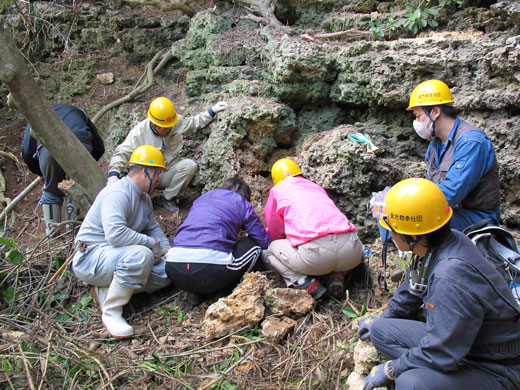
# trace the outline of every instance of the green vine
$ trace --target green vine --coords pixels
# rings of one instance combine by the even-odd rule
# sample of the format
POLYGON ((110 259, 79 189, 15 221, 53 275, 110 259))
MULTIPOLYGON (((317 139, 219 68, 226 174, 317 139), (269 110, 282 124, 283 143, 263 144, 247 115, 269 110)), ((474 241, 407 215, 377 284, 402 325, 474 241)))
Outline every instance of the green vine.
POLYGON ((410 2, 405 4, 405 11, 398 19, 394 18, 394 10, 390 7, 390 17, 385 21, 378 20, 370 22, 370 30, 373 38, 383 38, 388 31, 393 31, 397 29, 406 29, 416 36, 418 32, 428 27, 433 28, 438 26, 436 18, 439 14, 440 9, 451 6, 461 6, 464 0, 422 0, 418 2, 410 2))

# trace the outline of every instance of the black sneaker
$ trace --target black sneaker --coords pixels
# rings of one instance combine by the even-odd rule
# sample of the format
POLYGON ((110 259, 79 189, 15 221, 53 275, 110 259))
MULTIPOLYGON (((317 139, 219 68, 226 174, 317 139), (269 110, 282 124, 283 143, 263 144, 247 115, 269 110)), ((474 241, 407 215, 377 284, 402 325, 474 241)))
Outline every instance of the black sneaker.
POLYGON ((201 304, 203 300, 203 297, 199 294, 191 292, 188 292, 187 296, 187 300, 189 304, 193 306, 197 306, 201 304))
POLYGON ((307 276, 304 282, 300 284, 296 283, 292 284, 291 287, 302 290, 306 290, 315 300, 319 300, 327 291, 327 290, 317 279, 310 276, 307 276))

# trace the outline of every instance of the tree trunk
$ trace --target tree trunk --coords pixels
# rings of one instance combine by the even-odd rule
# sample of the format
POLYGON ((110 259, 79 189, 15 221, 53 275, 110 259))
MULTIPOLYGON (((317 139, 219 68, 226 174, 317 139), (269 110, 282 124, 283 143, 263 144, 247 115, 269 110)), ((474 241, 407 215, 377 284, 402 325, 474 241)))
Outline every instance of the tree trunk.
POLYGON ((87 197, 93 200, 105 184, 105 175, 94 159, 58 116, 51 106, 34 80, 29 69, 10 34, 0 24, 0 45, 2 52, 0 59, 0 80, 5 83, 15 101, 18 108, 30 125, 35 136, 50 153, 71 179, 75 181, 85 189, 87 197))

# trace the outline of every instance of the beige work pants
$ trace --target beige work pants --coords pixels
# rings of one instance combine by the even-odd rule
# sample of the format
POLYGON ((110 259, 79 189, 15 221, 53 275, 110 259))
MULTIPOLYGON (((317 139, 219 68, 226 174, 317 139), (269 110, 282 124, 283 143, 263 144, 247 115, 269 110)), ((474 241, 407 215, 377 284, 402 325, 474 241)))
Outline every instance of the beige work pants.
POLYGON ((268 249, 268 259, 273 267, 281 274, 288 286, 289 286, 305 275, 314 275, 312 276, 324 275, 334 271, 345 272, 352 269, 361 263, 363 255, 364 247, 355 232, 348 232, 339 234, 331 234, 315 239, 296 247, 292 247, 288 239, 283 239, 272 241, 268 249))
POLYGON ((195 161, 188 159, 182 159, 171 166, 169 170, 162 173, 159 184, 156 188, 164 190, 163 195, 168 201, 173 199, 188 186, 196 173, 198 167, 195 161))

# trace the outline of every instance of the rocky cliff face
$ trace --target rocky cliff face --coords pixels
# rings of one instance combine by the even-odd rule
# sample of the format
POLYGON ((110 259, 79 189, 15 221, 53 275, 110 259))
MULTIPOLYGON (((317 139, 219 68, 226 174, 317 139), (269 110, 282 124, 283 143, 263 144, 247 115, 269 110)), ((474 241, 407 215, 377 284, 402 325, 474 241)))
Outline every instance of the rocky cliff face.
MULTIPOLYGON (((188 115, 207 108, 218 99, 226 99, 232 108, 223 113, 205 130, 187 139, 183 153, 199 160, 200 168, 194 184, 201 192, 215 188, 228 176, 239 174, 247 179, 254 189, 253 200, 259 215, 271 185, 270 166, 280 157, 291 157, 300 164, 306 176, 324 187, 342 210, 355 222, 365 240, 376 236, 375 223, 365 221, 365 206, 373 193, 408 176, 423 176, 426 145, 413 131, 411 114, 405 111, 410 93, 419 82, 432 78, 442 79, 450 86, 461 118, 484 129, 493 141, 500 166, 503 223, 512 228, 520 227, 520 153, 520 7, 516 1, 465 1, 461 7, 442 9, 437 19, 439 26, 414 38, 406 31, 389 31, 384 39, 376 40, 366 33, 372 21, 387 18, 391 9, 398 13, 404 2, 352 1, 278 1, 274 13, 288 27, 281 29, 261 26, 245 17, 246 11, 217 0, 215 9, 200 10, 191 20, 177 12, 162 14, 152 9, 135 8, 122 12, 115 2, 108 2, 109 7, 99 7, 98 3, 81 3, 81 10, 66 17, 46 8, 64 23, 76 15, 68 43, 75 59, 60 73, 61 81, 53 77, 49 64, 37 63, 41 84, 50 100, 71 101, 93 92, 101 58, 123 57, 128 71, 122 68, 116 78, 121 91, 136 83, 128 73, 135 74, 135 65, 149 60, 159 49, 170 48, 174 57, 156 80, 158 86, 146 93, 138 104, 124 105, 106 115, 100 122, 110 154, 116 144, 144 114, 149 101, 159 94, 183 101, 178 108, 188 115), (365 147, 348 140, 347 135, 356 132, 368 133, 381 152, 368 153, 365 147), (308 39, 317 33, 350 29, 358 31, 335 39, 308 39)), ((53 62, 64 40, 46 40, 44 53, 48 62, 53 62)), ((21 20, 11 15, 9 25, 22 29, 21 20)))

